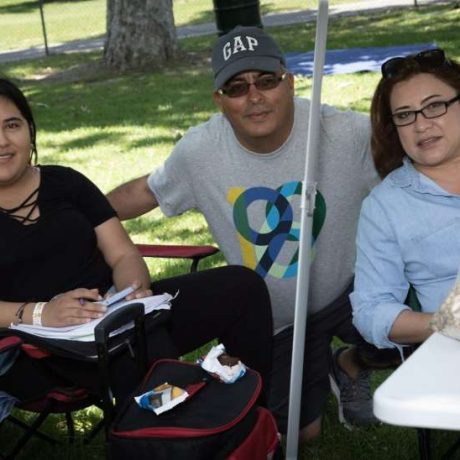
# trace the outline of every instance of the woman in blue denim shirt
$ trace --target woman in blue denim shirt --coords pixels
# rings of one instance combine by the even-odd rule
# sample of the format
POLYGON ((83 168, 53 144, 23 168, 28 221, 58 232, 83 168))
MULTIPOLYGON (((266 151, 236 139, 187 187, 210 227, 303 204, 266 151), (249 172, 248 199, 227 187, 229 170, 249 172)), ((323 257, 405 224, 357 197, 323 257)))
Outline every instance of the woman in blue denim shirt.
POLYGON ((351 297, 355 325, 366 340, 383 349, 423 342, 431 333, 430 320, 454 284, 460 264, 460 64, 446 58, 442 49, 431 49, 412 56, 392 58, 382 65, 382 77, 374 95, 371 108, 372 144, 375 165, 383 180, 363 203, 358 230, 355 287, 351 297), (410 285, 414 287, 422 311, 413 311, 405 302, 410 285))

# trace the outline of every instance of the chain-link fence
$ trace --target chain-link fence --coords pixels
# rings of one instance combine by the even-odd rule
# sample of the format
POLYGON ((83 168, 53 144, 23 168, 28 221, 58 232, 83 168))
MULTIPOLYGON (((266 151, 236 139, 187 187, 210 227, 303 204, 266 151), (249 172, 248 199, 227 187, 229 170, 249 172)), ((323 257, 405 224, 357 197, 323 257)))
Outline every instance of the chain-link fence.
MULTIPOLYGON (((107 0, 0 0, 0 54, 14 54, 11 50, 28 50, 34 48, 55 48, 60 45, 75 41, 84 43, 72 44, 71 49, 89 49, 102 47, 106 32, 107 0), (88 41, 92 44, 87 46, 88 41)), ((245 18, 249 15, 254 15, 254 5, 261 15, 283 12, 305 10, 316 10, 318 0, 173 0, 173 12, 176 26, 197 26, 207 23, 214 23, 219 30, 227 25, 227 13, 245 18), (221 14, 219 22, 218 10, 221 14)), ((330 6, 338 6, 344 3, 353 3, 359 9, 376 2, 381 5, 398 3, 417 4, 417 0, 329 0, 330 6)))
MULTIPOLYGON (((64 49, 93 49, 102 47, 106 33, 107 0, 0 0, 0 53, 5 55, 14 54, 12 50, 25 50, 35 52, 32 48, 49 49, 59 51, 58 46, 62 44, 64 49), (73 42, 69 48, 69 42, 73 42)), ((264 24, 268 23, 269 13, 290 12, 309 9, 314 11, 317 7, 317 0, 173 0, 173 12, 176 26, 189 26, 199 28, 200 24, 213 23, 220 29, 227 26, 227 14, 244 16, 253 15, 256 24, 255 8, 259 10, 257 14, 264 15, 264 24)), ((339 6, 344 3, 353 3, 356 9, 363 8, 367 5, 378 2, 380 5, 402 3, 408 5, 417 4, 417 0, 329 0, 330 6, 339 6)))
POLYGON ((107 0, 2 0, 0 8, 0 51, 38 47, 53 46, 75 40, 104 37, 106 28, 106 10, 107 0))
MULTIPOLYGON (((106 20, 107 0, 0 0, 0 53, 31 48, 51 48, 66 43, 78 40, 90 40, 100 46, 103 42, 106 31, 106 20)), ((174 17, 177 26, 194 25, 216 21, 215 9, 233 8, 244 3, 259 7, 262 13, 267 13, 283 10, 304 9, 308 6, 306 0, 173 0, 174 17)), ((317 0, 308 0, 313 8, 317 0)))

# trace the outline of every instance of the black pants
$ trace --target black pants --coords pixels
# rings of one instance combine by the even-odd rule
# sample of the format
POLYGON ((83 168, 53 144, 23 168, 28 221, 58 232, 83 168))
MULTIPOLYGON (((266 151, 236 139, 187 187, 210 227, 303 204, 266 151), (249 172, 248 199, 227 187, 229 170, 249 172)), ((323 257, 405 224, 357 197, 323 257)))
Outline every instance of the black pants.
MULTIPOLYGON (((262 278, 250 269, 238 266, 226 266, 153 282, 152 286, 155 293, 169 292, 174 295, 178 291, 180 292, 172 304, 172 319, 168 329, 173 347, 159 338, 155 331, 147 336, 149 356, 150 360, 188 353, 216 338, 224 344, 228 353, 238 357, 248 366, 260 372, 265 381, 269 372, 271 364, 272 322, 269 294, 262 278)), ((22 400, 33 400, 46 394, 52 387, 73 384, 84 387, 96 392, 98 387, 98 376, 95 364, 83 362, 55 356, 41 360, 33 359, 22 353, 10 371, 0 378, 0 389, 13 395, 22 400)), ((132 358, 125 352, 116 357, 111 364, 112 387, 115 397, 123 399, 134 390, 139 381, 132 358)))
MULTIPOLYGON (((344 293, 324 309, 308 317, 305 342, 300 420, 300 428, 304 427, 312 422, 322 414, 330 391, 329 372, 331 361, 331 344, 334 336, 338 337, 344 342, 360 346, 366 343, 352 324, 352 311, 348 296, 351 289, 347 289, 344 293)), ((289 391, 291 367, 293 327, 289 327, 274 336, 273 355, 273 363, 269 388, 268 405, 277 419, 278 427, 281 433, 286 433, 287 429, 289 402, 289 391)))
POLYGON ((227 266, 154 282, 152 286, 154 293, 168 292, 173 294, 179 290, 179 296, 173 301, 172 318, 170 333, 179 355, 187 353, 215 338, 224 344, 229 354, 240 358, 243 363, 260 372, 264 378, 268 375, 271 364, 271 352, 272 322, 269 295, 263 279, 252 270, 239 266, 227 266))

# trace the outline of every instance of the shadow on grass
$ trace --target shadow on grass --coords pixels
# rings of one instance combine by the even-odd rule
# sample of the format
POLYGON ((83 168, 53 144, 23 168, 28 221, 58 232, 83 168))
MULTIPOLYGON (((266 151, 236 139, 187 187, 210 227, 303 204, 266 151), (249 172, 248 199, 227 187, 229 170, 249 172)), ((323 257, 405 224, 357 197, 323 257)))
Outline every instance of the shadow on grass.
POLYGON ((207 228, 207 226, 201 214, 196 211, 189 211, 182 215, 168 218, 164 218, 160 211, 155 211, 155 216, 149 214, 136 219, 132 219, 124 222, 124 226, 130 235, 146 235, 151 240, 145 241, 135 241, 139 243, 166 244, 173 243, 192 244, 215 244, 207 228))
POLYGON ((0 14, 17 13, 15 14, 22 13, 29 13, 33 11, 39 11, 39 5, 37 0, 27 0, 13 4, 0 6, 0 14))
POLYGON ((145 74, 107 75, 107 79, 88 82, 79 81, 70 83, 63 81, 33 83, 29 80, 22 86, 28 95, 40 128, 48 132, 62 132, 63 128, 67 131, 87 127, 101 128, 101 132, 96 135, 83 136, 62 144, 62 148, 84 147, 92 142, 107 139, 122 140, 116 138, 124 135, 111 128, 118 126, 125 127, 152 126, 163 133, 158 136, 150 134, 142 141, 136 139, 130 147, 144 146, 150 143, 175 143, 189 127, 206 120, 214 110, 214 104, 212 98, 212 83, 210 71, 201 69, 183 69, 176 70, 153 71, 145 74))

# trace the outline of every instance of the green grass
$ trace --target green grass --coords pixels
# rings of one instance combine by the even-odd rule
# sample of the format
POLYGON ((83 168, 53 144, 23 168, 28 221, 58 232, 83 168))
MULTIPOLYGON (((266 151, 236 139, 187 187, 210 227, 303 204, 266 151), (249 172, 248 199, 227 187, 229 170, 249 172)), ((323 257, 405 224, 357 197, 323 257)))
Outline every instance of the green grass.
MULTIPOLYGON (((37 119, 39 156, 42 164, 58 163, 71 166, 86 174, 106 192, 118 184, 149 171, 162 163, 187 128, 206 119, 215 111, 211 97, 212 79, 207 59, 215 36, 181 40, 184 56, 177 62, 173 62, 160 71, 149 73, 110 74, 94 67, 101 53, 74 54, 0 66, 0 72, 17 80, 28 95, 37 119)), ((460 59, 460 36, 458 32, 460 9, 448 4, 374 15, 342 18, 330 22, 328 48, 435 42, 446 49, 450 56, 460 59)), ((312 460, 408 460, 418 458, 415 430, 386 426, 358 429, 350 432, 338 424, 335 405, 331 397, 324 420, 324 433, 321 439, 302 449, 300 458, 312 460)), ((164 219, 158 210, 128 222, 124 225, 136 242, 168 242, 213 243, 203 218, 193 211, 172 219, 164 219)), ((379 76, 375 72, 349 75, 326 76, 323 82, 323 101, 345 109, 350 107, 363 112, 368 112, 371 97, 379 76)), ((91 446, 83 446, 80 437, 74 447, 51 448, 39 440, 32 442, 24 458, 45 459, 103 459, 103 442, 101 436, 91 446)), ((270 29, 285 51, 312 49, 315 30, 313 24, 270 29)), ((154 277, 169 276, 188 270, 188 264, 179 262, 153 261, 150 265, 154 277)), ((438 432, 434 438, 436 446, 445 451, 455 434, 438 432)), ((99 415, 92 410, 79 413, 79 433, 99 415)), ((311 79, 298 77, 297 94, 309 95, 311 79)), ((48 430, 62 438, 65 434, 57 417, 46 426, 48 430)), ((0 446, 6 444, 16 431, 6 426, 0 430, 0 446)), ((223 264, 221 256, 206 262, 204 267, 223 264)), ((376 385, 386 376, 383 372, 374 376, 376 385)))
MULTIPOLYGON (((331 396, 328 402, 323 424, 323 433, 321 438, 307 445, 303 445, 299 450, 299 460, 415 460, 419 459, 416 429, 405 428, 381 424, 377 426, 365 428, 356 428, 350 431, 337 422, 337 408, 334 400, 331 396)), ((73 445, 66 445, 67 433, 61 416, 51 416, 47 422, 44 431, 54 436, 65 444, 58 446, 52 446, 39 439, 33 438, 25 448, 23 453, 17 460, 82 460, 103 460, 105 455, 103 434, 101 434, 89 445, 84 445, 84 435, 99 421, 100 413, 97 409, 91 408, 75 413, 77 438, 73 445)), ((445 453, 450 445, 457 440, 459 433, 443 431, 432 431, 432 460, 441 460, 441 454, 445 453)), ((9 424, 4 424, 0 431, 0 443, 2 449, 11 445, 11 439, 17 435, 17 429, 9 424)), ((29 414, 20 413, 22 417, 31 418, 29 414)), ((458 453, 452 460, 459 459, 458 453)))
MULTIPOLYGON (((50 46, 74 40, 101 37, 105 35, 106 29, 106 8, 107 0, 45 0, 43 8, 45 20, 48 44, 50 46)), ((10 50, 44 46, 44 42, 40 15, 38 5, 38 0, 0 0, 0 52, 10 50)), ((173 10, 176 26, 193 25, 215 21, 215 15, 212 0, 173 0, 173 10)), ((316 8, 318 4, 312 0, 259 0, 261 14, 316 8)), ((358 0, 331 0, 331 4, 345 3, 358 0)))

